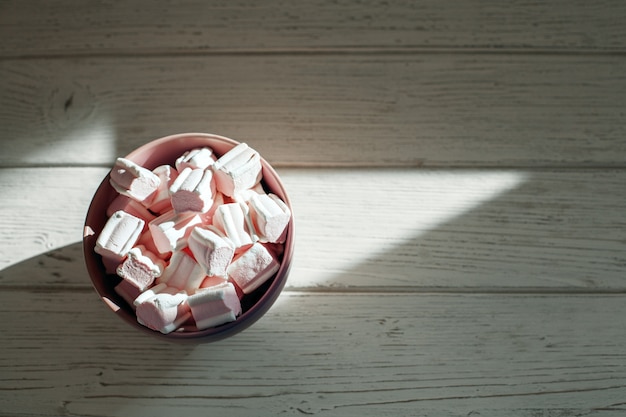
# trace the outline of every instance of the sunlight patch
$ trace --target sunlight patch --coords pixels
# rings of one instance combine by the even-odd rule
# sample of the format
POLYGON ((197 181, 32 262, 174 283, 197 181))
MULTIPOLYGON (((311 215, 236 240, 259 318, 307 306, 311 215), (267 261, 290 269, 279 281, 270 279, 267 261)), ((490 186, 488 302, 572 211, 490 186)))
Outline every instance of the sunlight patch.
POLYGON ((294 267, 287 283, 288 287, 312 287, 320 285, 335 285, 334 278, 368 260, 389 252, 409 241, 467 214, 478 207, 519 186, 527 180, 527 174, 515 171, 443 170, 371 170, 351 171, 332 170, 321 173, 303 172, 284 178, 291 196, 296 216, 296 248, 294 260, 294 267), (322 191, 300 189, 308 182, 303 176, 308 174, 316 177, 310 181, 329 185, 322 191), (289 182, 293 179, 294 184, 291 188, 289 182))

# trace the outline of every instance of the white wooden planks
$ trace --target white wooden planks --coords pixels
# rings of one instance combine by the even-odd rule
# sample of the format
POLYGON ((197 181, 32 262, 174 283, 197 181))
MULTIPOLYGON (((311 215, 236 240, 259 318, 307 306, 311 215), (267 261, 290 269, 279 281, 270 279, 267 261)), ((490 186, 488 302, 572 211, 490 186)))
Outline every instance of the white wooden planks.
POLYGON ((145 142, 169 134, 193 131, 216 133, 251 143, 272 163, 281 166, 309 166, 546 167, 581 166, 624 167, 626 151, 626 125, 623 113, 626 61, 620 56, 577 56, 462 54, 404 55, 251 55, 244 56, 100 58, 0 61, 0 139, 4 145, 0 160, 1 166, 111 164, 116 156, 125 154, 145 142))
MULTIPOLYGON (((626 203, 622 193, 626 172, 619 170, 434 170, 412 169, 283 169, 278 170, 292 199, 296 225, 296 252, 288 286, 292 289, 312 289, 397 291, 407 287, 413 290, 503 290, 558 289, 598 291, 621 291, 625 289, 626 244, 624 238, 626 203)), ((14 286, 88 286, 81 250, 82 227, 90 199, 108 168, 69 168, 0 169, 0 191, 6 200, 0 209, 0 284, 14 286)))
POLYGON ((242 51, 247 52, 293 50, 392 48, 455 48, 593 50, 623 50, 625 30, 621 18, 626 12, 623 2, 616 0, 604 0, 590 4, 582 0, 570 1, 561 0, 544 3, 509 1, 505 4, 496 0, 442 2, 434 0, 422 1, 346 1, 286 2, 275 0, 260 3, 248 0, 242 2, 189 0, 172 2, 139 0, 112 3, 104 2, 77 3, 69 0, 52 1, 5 1, 0 4, 0 56, 112 54, 242 51))
POLYGON ((14 415, 168 416, 184 410, 188 416, 227 413, 231 415, 421 415, 522 415, 576 415, 615 416, 624 411, 626 372, 623 355, 616 351, 626 329, 618 317, 625 313, 624 296, 509 295, 323 294, 284 293, 267 315, 248 330, 222 342, 206 345, 173 345, 134 332, 89 292, 0 291, 3 308, 3 354, 0 358, 0 407, 14 415))
POLYGON ((557 0, 548 4, 483 0, 469 2, 407 1, 226 2, 129 0, 124 2, 18 1, 0 1, 0 308, 3 327, 0 361, 0 415, 162 416, 255 415, 611 417, 625 413, 624 302, 626 262, 625 220, 624 29, 625 4, 616 0, 591 2, 557 0), (286 291, 267 315, 244 333, 214 345, 184 346, 166 344, 138 334, 113 316, 90 287, 82 259, 82 224, 91 195, 115 158, 156 137, 192 130, 219 133, 253 144, 280 172, 292 197, 297 223, 296 256, 286 291))

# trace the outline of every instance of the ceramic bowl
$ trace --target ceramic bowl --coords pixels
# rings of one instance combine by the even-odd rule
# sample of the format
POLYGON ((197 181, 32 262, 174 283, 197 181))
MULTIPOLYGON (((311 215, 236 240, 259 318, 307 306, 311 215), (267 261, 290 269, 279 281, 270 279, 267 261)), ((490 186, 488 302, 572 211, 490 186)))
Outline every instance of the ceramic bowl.
MULTIPOLYGON (((292 216, 287 228, 287 233, 279 269, 276 274, 255 291, 242 299, 242 313, 235 321, 204 330, 185 330, 164 334, 150 329, 138 323, 133 309, 114 291, 114 286, 121 280, 115 275, 107 274, 100 256, 94 252, 97 237, 107 221, 106 210, 117 194, 109 183, 109 174, 105 177, 97 189, 90 204, 86 217, 83 240, 83 249, 86 266, 94 288, 107 306, 119 317, 138 330, 162 339, 173 341, 212 342, 228 337, 247 328, 263 316, 275 302, 285 285, 290 269, 294 247, 294 227, 293 210, 284 186, 276 172, 265 159, 261 158, 263 179, 262 184, 267 191, 275 194, 285 202, 292 212, 292 216)), ((237 141, 218 135, 202 133, 186 133, 164 137, 147 143, 124 157, 151 170, 162 164, 174 165, 175 159, 188 150, 205 146, 211 148, 218 157, 237 145, 237 141)))

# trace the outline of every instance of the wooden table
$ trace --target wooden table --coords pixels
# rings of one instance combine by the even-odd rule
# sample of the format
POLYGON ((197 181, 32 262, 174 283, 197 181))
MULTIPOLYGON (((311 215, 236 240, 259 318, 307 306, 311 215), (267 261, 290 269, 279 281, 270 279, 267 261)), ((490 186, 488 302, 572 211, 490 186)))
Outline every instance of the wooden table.
POLYGON ((250 1, 4 1, 0 2, 0 317, 0 416, 264 416, 289 415, 360 416, 626 416, 626 2, 552 1, 549 5, 518 1, 325 1, 314 2, 250 1), (246 331, 218 343, 178 346, 138 333, 110 313, 94 292, 84 266, 81 244, 84 217, 93 192, 116 158, 157 137, 187 131, 218 133, 251 144, 276 167, 292 197, 297 228, 296 255, 287 287, 268 314, 246 331))

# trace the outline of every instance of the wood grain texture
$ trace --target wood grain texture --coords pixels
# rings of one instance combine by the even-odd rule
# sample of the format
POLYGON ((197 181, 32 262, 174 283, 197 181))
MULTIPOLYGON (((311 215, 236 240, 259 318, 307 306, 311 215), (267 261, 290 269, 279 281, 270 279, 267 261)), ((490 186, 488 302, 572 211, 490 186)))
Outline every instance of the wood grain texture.
POLYGON ((623 50, 626 32, 622 23, 626 10, 623 1, 606 0, 590 3, 581 0, 537 3, 516 0, 503 3, 496 0, 442 2, 435 0, 417 1, 392 1, 324 0, 312 2, 265 1, 261 4, 253 1, 156 1, 138 0, 119 2, 92 1, 87 4, 67 0, 51 2, 42 0, 25 2, 4 0, 0 5, 0 56, 11 57, 64 54, 115 54, 235 51, 255 51, 363 48, 457 48, 591 50, 623 50))
POLYGON ((253 144, 271 163, 281 166, 463 166, 529 167, 588 166, 625 167, 626 129, 624 110, 626 60, 620 56, 598 57, 592 61, 586 56, 516 56, 439 54, 424 56, 400 55, 362 55, 177 57, 64 59, 0 62, 0 139, 4 145, 0 160, 3 167, 36 164, 111 164, 116 155, 123 155, 147 141, 170 134, 194 131, 217 133, 253 144))
POLYGON ((305 2, 233 0, 24 1, 0 0, 0 323, 0 416, 264 416, 621 417, 626 414, 626 321, 626 198, 626 98, 626 3, 618 0, 541 2, 480 0, 466 2, 349 0, 320 0, 305 2), (219 133, 250 144, 278 169, 290 195, 296 218, 296 254, 286 289, 266 315, 245 332, 215 344, 174 345, 139 334, 113 315, 93 291, 86 272, 81 245, 83 223, 90 198, 116 158, 157 137, 191 131, 219 133))
POLYGON ((625 409, 626 371, 624 354, 616 351, 626 327, 618 318, 626 313, 624 296, 547 296, 372 294, 348 295, 284 293, 266 316, 249 329, 220 343, 203 345, 173 345, 137 334, 115 317, 92 293, 64 292, 1 291, 0 298, 4 323, 0 362, 0 404, 3 415, 168 416, 184 411, 187 416, 220 415, 321 415, 516 416, 616 416, 625 409))
MULTIPOLYGON (((622 170, 548 170, 542 171, 496 170, 348 169, 279 169, 292 202, 296 223, 296 249, 292 271, 287 286, 292 289, 377 290, 467 290, 516 291, 543 290, 626 291, 626 243, 624 239, 626 204, 623 194, 626 172, 622 170)), ((70 168, 0 169, 0 192, 8 203, 0 206, 0 285, 27 287, 89 286, 81 251, 82 229, 89 201, 108 169, 76 167, 70 168)))

